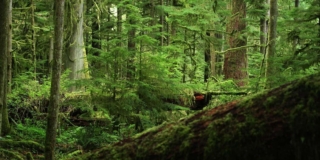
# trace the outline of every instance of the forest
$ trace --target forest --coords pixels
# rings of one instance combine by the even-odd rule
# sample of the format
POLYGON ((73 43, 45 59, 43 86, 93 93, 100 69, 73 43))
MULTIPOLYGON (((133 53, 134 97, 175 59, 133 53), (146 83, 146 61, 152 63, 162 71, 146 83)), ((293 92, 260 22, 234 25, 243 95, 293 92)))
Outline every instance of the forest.
POLYGON ((320 125, 320 72, 320 0, 105 0, 2 0, 0 4, 0 82, 0 159, 43 159, 47 160, 62 159, 116 159, 157 159, 161 160, 168 159, 217 159, 276 160, 280 159, 313 160, 320 160, 320 125))

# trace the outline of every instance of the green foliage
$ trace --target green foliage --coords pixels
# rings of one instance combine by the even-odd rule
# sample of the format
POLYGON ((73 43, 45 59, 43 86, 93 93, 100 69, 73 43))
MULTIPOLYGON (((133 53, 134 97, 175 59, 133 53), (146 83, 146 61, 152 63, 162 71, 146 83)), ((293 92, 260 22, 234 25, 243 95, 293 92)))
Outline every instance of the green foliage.
POLYGON ((90 150, 98 148, 105 144, 107 144, 115 142, 119 140, 119 137, 115 135, 109 133, 106 129, 95 126, 88 126, 84 128, 83 127, 79 127, 74 130, 74 138, 76 138, 76 143, 81 146, 86 150, 90 150))
POLYGON ((16 136, 23 139, 30 140, 34 140, 38 142, 43 144, 45 139, 45 123, 42 121, 34 121, 30 119, 26 119, 25 122, 25 124, 18 123, 15 127, 16 136))
MULTIPOLYGON (((188 108, 163 102, 167 98, 192 98, 192 91, 235 91, 244 90, 250 93, 264 90, 265 80, 265 55, 259 54, 260 19, 265 18, 268 8, 262 1, 246 0, 247 4, 246 30, 241 36, 247 38, 247 44, 254 47, 247 47, 249 82, 245 88, 238 88, 232 80, 225 80, 221 72, 213 75, 207 84, 203 83, 205 63, 204 54, 208 43, 212 44, 214 49, 217 53, 228 49, 227 40, 230 33, 225 33, 227 19, 232 16, 227 6, 229 1, 189 0, 178 0, 176 5, 161 1, 130 1, 91 1, 87 2, 85 20, 85 44, 91 77, 87 79, 70 81, 68 77, 70 70, 66 69, 63 73, 61 80, 62 106, 67 108, 78 109, 85 113, 77 118, 104 118, 107 123, 104 127, 99 126, 77 127, 63 130, 57 140, 59 144, 77 144, 87 148, 95 148, 107 143, 111 143, 166 121, 175 121, 189 114, 188 108), (81 92, 68 94, 68 89, 73 85, 84 90, 81 92), (208 31, 212 32, 214 36, 207 36, 208 31), (127 45, 132 40, 134 47, 127 45)), ((43 125, 24 118, 31 112, 45 112, 49 104, 39 104, 44 100, 49 100, 50 90, 50 66, 52 62, 48 60, 53 29, 52 2, 41 0, 34 0, 34 6, 27 2, 15 1, 13 13, 13 72, 12 91, 8 96, 8 105, 11 119, 18 120, 17 131, 24 137, 43 141, 44 136, 43 125), (33 57, 32 43, 36 44, 36 57, 33 57), (31 15, 31 8, 36 7, 35 14, 31 15), (30 20, 34 17, 35 24, 33 27, 30 20), (37 37, 32 37, 33 28, 37 37)), ((276 65, 279 74, 276 78, 279 85, 298 78, 315 73, 320 70, 319 61, 319 1, 303 1, 298 8, 292 8, 293 1, 279 1, 279 9, 276 65)), ((240 97, 221 95, 214 97, 210 104, 210 108, 240 97)), ((216 66, 223 66, 223 52, 216 57, 216 66)), ((67 21, 65 30, 69 33, 73 25, 71 21, 67 21)), ((71 1, 67 1, 67 9, 72 9, 71 1)), ((65 34, 65 40, 69 39, 70 34, 65 34)))

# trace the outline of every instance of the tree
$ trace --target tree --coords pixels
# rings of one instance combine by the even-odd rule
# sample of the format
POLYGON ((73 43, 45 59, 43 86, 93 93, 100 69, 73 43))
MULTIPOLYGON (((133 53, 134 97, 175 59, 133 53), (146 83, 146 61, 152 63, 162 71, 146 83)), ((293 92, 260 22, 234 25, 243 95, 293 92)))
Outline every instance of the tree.
POLYGON ((276 78, 277 73, 275 61, 276 51, 276 47, 277 27, 277 19, 278 13, 277 15, 278 10, 277 5, 277 0, 270 0, 270 15, 269 34, 268 39, 269 43, 267 53, 266 72, 266 76, 267 80, 266 84, 266 88, 270 88, 275 87, 277 80, 277 76, 276 78))
MULTIPOLYGON (((132 10, 136 7, 129 7, 127 9, 127 20, 129 25, 128 26, 128 44, 127 42, 128 52, 127 69, 127 73, 126 75, 129 81, 133 81, 135 76, 135 72, 134 59, 136 55, 136 44, 135 40, 136 34, 136 26, 134 26, 136 22, 135 18, 134 10, 132 10)), ((135 1, 131 1, 133 2, 130 2, 129 6, 131 5, 134 6, 135 1)))
POLYGON ((10 27, 8 29, 8 45, 7 43, 8 49, 7 48, 8 56, 8 61, 7 59, 8 67, 8 71, 7 76, 9 85, 8 88, 8 93, 11 93, 12 87, 11 88, 12 76, 12 0, 9 0, 9 6, 8 10, 9 8, 8 22, 10 27))
POLYGON ((6 112, 7 96, 7 89, 8 85, 7 80, 7 61, 8 51, 7 53, 8 48, 7 44, 8 44, 9 18, 9 0, 3 0, 0 9, 0 31, 1 29, 0 38, 0 52, 1 56, 0 61, 0 136, 3 132, 7 132, 4 124, 6 123, 5 116, 6 112))
POLYGON ((264 55, 266 51, 266 47, 263 45, 266 45, 268 32, 267 19, 269 12, 269 10, 267 9, 265 9, 267 4, 269 4, 269 0, 261 0, 259 3, 259 7, 263 12, 264 10, 264 15, 263 13, 261 17, 260 18, 260 46, 261 44, 260 49, 260 53, 264 55))
POLYGON ((231 9, 231 15, 227 25, 227 33, 229 34, 228 39, 228 44, 231 49, 225 54, 224 61, 224 65, 223 72, 226 79, 235 79, 237 86, 243 86, 247 84, 246 79, 248 75, 247 72, 247 61, 246 48, 237 48, 240 47, 246 46, 247 42, 246 37, 244 32, 246 28, 246 24, 245 20, 246 16, 246 2, 243 0, 231 0, 229 6, 230 11, 231 9))
POLYGON ((60 79, 61 75, 62 57, 63 42, 64 18, 64 7, 65 1, 63 0, 55 0, 54 3, 55 3, 54 12, 54 50, 52 70, 51 86, 50 93, 50 101, 48 113, 47 124, 45 144, 45 159, 48 160, 52 160, 54 159, 54 155, 56 138, 56 134, 58 118, 60 99, 60 79))
MULTIPOLYGON (((72 8, 70 8, 70 11, 68 15, 68 26, 71 26, 70 35, 70 39, 68 42, 68 47, 69 51, 65 57, 66 65, 67 65, 67 69, 70 69, 70 73, 69 76, 70 80, 79 80, 88 77, 88 73, 83 70, 88 68, 88 67, 86 63, 86 55, 85 50, 83 33, 84 11, 84 0, 73 0, 72 3, 72 8)), ((75 91, 78 89, 74 86, 73 86, 69 88, 71 92, 75 91)))
POLYGON ((207 110, 198 113, 185 119, 170 123, 165 123, 157 127, 145 132, 126 139, 111 145, 108 145, 91 153, 86 154, 72 159, 92 159, 96 160, 103 159, 154 159, 158 160, 169 159, 179 160, 188 159, 208 160, 215 159, 244 159, 248 160, 293 159, 318 159, 318 154, 320 150, 319 143, 320 132, 316 129, 320 127, 320 112, 319 89, 320 73, 297 80, 260 94, 253 95, 249 98, 232 102, 207 110), (262 103, 265 107, 260 107, 262 103))

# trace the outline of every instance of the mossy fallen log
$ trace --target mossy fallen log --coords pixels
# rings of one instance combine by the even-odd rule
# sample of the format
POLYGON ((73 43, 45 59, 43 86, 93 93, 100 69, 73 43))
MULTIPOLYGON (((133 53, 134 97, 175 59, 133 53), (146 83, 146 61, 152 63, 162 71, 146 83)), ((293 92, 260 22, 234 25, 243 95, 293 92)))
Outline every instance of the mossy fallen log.
POLYGON ((17 152, 11 151, 4 149, 0 148, 0 159, 9 159, 20 160, 24 160, 23 155, 17 152))
POLYGON ((44 146, 36 142, 32 141, 25 140, 19 141, 9 140, 4 139, 0 140, 0 148, 25 148, 42 153, 44 152, 44 146))
POLYGON ((41 159, 42 155, 40 154, 44 153, 44 146, 38 143, 33 141, 25 140, 18 141, 6 139, 1 139, 0 142, 0 159, 22 159, 33 160, 35 155, 35 159, 41 159), (34 155, 32 155, 32 153, 37 153, 34 155))
POLYGON ((262 93, 251 96, 239 101, 234 101, 224 105, 208 110, 202 111, 190 117, 175 123, 162 124, 162 125, 149 130, 135 136, 105 147, 91 153, 86 154, 72 159, 91 159, 97 160, 101 159, 124 160, 161 160, 165 159, 180 160, 200 160, 204 159, 217 160, 281 160, 285 159, 306 160, 316 160, 320 158, 320 75, 318 74, 303 78, 262 93))

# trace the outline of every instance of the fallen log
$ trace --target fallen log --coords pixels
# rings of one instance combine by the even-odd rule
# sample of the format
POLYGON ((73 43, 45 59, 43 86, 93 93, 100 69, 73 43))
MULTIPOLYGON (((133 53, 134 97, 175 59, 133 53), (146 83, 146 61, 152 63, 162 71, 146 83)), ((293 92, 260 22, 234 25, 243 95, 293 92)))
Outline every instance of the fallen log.
POLYGON ((93 153, 81 156, 87 159, 192 159, 319 159, 319 116, 320 80, 319 75, 314 75, 290 83, 269 91, 252 96, 245 100, 231 102, 225 105, 209 110, 201 112, 189 118, 176 123, 164 124, 143 133, 109 146, 107 146, 93 153))
POLYGON ((104 147, 91 153, 85 154, 73 159, 92 159, 96 160, 103 159, 146 159, 161 160, 165 159, 180 160, 190 159, 230 160, 240 159, 241 160, 277 160, 290 159, 301 160, 305 159, 312 160, 320 159, 320 75, 317 74, 286 84, 274 89, 248 97, 240 101, 234 101, 209 110, 202 111, 188 118, 173 123, 163 124, 135 136, 104 147))

